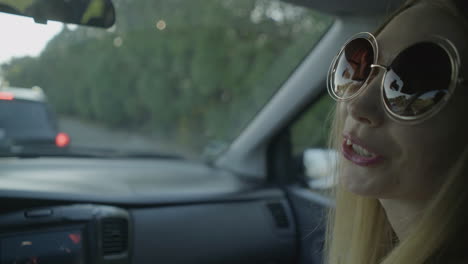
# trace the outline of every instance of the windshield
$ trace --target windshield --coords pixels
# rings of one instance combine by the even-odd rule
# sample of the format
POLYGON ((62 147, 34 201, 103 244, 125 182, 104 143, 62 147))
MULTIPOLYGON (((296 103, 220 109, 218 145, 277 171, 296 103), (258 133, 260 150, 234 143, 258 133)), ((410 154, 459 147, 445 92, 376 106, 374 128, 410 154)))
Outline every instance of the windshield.
POLYGON ((34 24, 33 19, 0 14, 2 40, 0 50, 2 85, 26 88, 40 86, 57 117, 59 130, 71 135, 71 147, 94 147, 124 150, 155 151, 198 159, 208 152, 215 153, 227 147, 284 82, 330 26, 331 18, 311 10, 272 0, 190 0, 140 1, 114 0, 116 11, 116 25, 108 30, 67 25, 51 22, 46 25, 34 24))

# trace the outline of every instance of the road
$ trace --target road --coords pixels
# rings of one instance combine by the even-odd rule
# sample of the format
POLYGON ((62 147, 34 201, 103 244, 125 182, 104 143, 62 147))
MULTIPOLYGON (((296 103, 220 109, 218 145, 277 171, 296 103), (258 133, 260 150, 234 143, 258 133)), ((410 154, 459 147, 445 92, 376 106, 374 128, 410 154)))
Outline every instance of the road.
POLYGON ((68 133, 71 139, 71 146, 75 146, 101 148, 109 148, 123 150, 133 150, 163 152, 174 151, 174 147, 172 150, 168 144, 164 144, 148 137, 141 135, 137 135, 124 131, 120 131, 113 129, 107 128, 101 125, 88 122, 84 122, 80 120, 72 118, 59 118, 59 131, 68 133))

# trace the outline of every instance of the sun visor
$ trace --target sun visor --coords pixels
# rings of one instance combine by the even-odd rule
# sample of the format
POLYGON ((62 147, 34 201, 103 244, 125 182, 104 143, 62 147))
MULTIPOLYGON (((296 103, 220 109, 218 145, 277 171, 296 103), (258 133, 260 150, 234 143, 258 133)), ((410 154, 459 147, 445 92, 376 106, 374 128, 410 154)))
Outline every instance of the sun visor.
POLYGON ((370 16, 375 15, 375 16, 388 14, 397 8, 406 1, 402 0, 325 0, 284 0, 282 1, 310 8, 323 12, 338 16, 352 16, 363 15, 370 16))

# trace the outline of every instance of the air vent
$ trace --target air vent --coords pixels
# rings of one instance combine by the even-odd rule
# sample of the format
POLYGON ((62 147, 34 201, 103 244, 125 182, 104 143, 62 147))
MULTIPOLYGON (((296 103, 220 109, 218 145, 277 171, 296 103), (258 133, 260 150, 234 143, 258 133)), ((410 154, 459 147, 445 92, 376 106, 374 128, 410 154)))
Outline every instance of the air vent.
POLYGON ((123 219, 115 218, 107 218, 102 221, 102 242, 103 254, 104 256, 120 254, 127 251, 128 233, 128 224, 127 220, 123 219))
POLYGON ((280 228, 288 228, 289 226, 289 221, 284 207, 282 203, 276 202, 272 203, 268 203, 267 206, 271 213, 275 221, 277 227, 280 228))

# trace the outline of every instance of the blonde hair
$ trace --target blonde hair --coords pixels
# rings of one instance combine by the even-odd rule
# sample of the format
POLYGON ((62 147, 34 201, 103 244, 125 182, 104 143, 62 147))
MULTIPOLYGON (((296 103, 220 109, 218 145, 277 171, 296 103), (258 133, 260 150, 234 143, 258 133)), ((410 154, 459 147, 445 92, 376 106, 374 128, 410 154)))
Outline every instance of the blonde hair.
MULTIPOLYGON (((327 226, 325 249, 325 264, 405 264, 448 263, 462 260, 463 254, 468 255, 462 247, 468 242, 468 224, 463 222, 468 211, 468 193, 465 189, 468 181, 463 173, 468 171, 468 146, 447 174, 447 178, 437 195, 429 202, 419 222, 408 236, 403 241, 399 242, 389 223, 380 202, 376 199, 356 195, 346 190, 338 183, 331 193, 336 202, 335 208, 330 209, 327 226)), ((329 145, 335 149, 340 150, 343 121, 339 110, 340 104, 336 106, 329 145)), ((391 18, 377 30, 377 34, 394 18, 404 10, 421 2, 428 2, 428 0, 413 0, 406 3, 390 17, 391 18)), ((456 8, 447 2, 431 1, 431 3, 440 3, 453 13, 456 8)), ((338 163, 335 175, 339 175, 340 162, 338 163)), ((455 14, 458 18, 462 17, 460 13, 455 14)), ((467 19, 463 18, 465 24, 467 19)))

